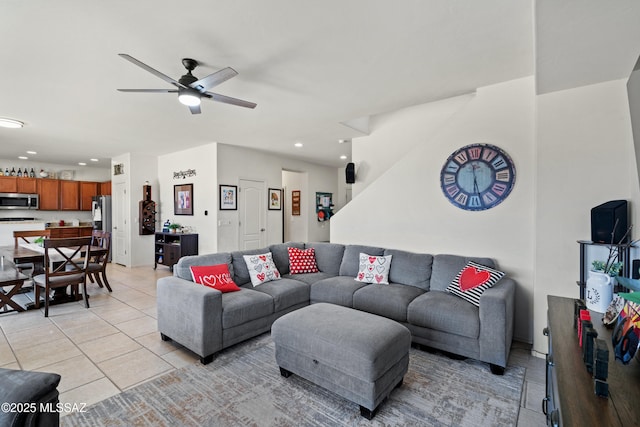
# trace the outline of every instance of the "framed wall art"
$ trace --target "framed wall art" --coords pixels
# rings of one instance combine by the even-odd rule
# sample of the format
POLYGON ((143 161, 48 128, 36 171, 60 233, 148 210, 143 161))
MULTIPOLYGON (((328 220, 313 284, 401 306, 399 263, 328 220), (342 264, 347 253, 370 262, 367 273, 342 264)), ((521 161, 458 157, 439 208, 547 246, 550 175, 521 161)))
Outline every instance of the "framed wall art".
POLYGON ((281 210, 282 192, 282 190, 280 189, 269 188, 268 193, 268 209, 271 210, 281 210))
POLYGON ((301 192, 298 190, 293 190, 292 192, 291 203, 292 209, 291 214, 294 216, 299 216, 300 214, 300 204, 301 192))
POLYGON ((219 185, 219 210, 237 210, 237 186, 231 185, 219 185))
POLYGON ((193 215, 193 184, 185 184, 181 185, 174 185, 174 215, 193 215))

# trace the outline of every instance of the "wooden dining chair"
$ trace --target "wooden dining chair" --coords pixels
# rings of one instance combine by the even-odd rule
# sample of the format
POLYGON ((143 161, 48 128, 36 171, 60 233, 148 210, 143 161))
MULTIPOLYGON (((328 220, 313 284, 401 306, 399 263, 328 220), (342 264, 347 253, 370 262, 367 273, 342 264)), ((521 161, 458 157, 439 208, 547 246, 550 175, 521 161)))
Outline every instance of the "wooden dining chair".
MULTIPOLYGON (((14 248, 18 248, 21 243, 34 243, 38 238, 48 239, 51 235, 51 230, 48 229, 44 230, 29 230, 13 231, 14 243, 14 248)), ((43 266, 32 263, 15 264, 16 269, 22 273, 28 276, 30 281, 32 281, 34 275, 39 274, 43 272, 43 266)))
POLYGON ((89 279, 92 283, 96 281, 99 287, 107 286, 106 287, 110 293, 112 290, 106 276, 106 270, 111 248, 111 233, 109 232, 98 230, 93 230, 92 235, 92 247, 99 247, 103 250, 93 254, 87 268, 87 274, 89 279))
POLYGON ((52 289, 70 286, 72 294, 78 299, 78 290, 82 284, 85 307, 89 308, 86 286, 86 270, 91 254, 91 237, 75 238, 45 239, 44 244, 44 274, 37 275, 33 278, 35 286, 35 307, 40 308, 40 289, 44 288, 45 310, 44 316, 48 318, 48 313, 50 294, 52 289))

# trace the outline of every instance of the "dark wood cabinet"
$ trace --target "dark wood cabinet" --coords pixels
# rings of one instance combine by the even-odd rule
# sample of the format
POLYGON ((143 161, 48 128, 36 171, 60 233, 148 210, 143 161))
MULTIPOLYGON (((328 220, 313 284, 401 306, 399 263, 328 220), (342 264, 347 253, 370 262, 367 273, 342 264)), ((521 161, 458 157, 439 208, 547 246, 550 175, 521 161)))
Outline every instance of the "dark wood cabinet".
POLYGON ((59 180, 60 186, 60 210, 80 210, 80 186, 78 181, 59 180))
POLYGON ((84 227, 68 226, 62 226, 58 227, 47 227, 51 233, 51 238, 62 238, 85 237, 90 237, 92 234, 92 227, 88 226, 84 227))
POLYGON ((82 181, 79 183, 80 187, 80 210, 87 211, 91 211, 92 207, 92 200, 94 196, 98 195, 98 190, 99 182, 94 182, 82 181))
POLYGON ((60 210, 60 195, 59 180, 55 179, 37 179, 37 192, 39 196, 39 210, 60 210))
POLYGON ((171 270, 181 257, 189 255, 198 255, 198 234, 184 233, 175 233, 155 232, 155 242, 154 246, 155 250, 154 269, 159 265, 163 265, 168 266, 171 270))
POLYGON ((139 202, 139 235, 147 235, 154 234, 155 230, 156 202, 149 200, 144 200, 139 202))
POLYGON ((17 193, 34 194, 37 192, 37 183, 36 178, 25 177, 17 178, 17 193))
POLYGON ((0 176, 0 193, 13 193, 17 192, 17 177, 5 176, 0 176))
POLYGON ((111 181, 106 181, 108 182, 103 182, 99 183, 99 195, 111 195, 112 193, 112 188, 111 181))
POLYGON ((611 331, 603 327, 601 320, 603 315, 591 311, 592 322, 599 338, 607 344, 609 352, 607 385, 609 389, 609 397, 605 398, 596 396, 594 389, 594 380, 585 365, 576 330, 573 325, 574 299, 552 296, 548 296, 548 327, 545 332, 549 338, 549 353, 547 357, 547 375, 546 396, 543 403, 547 416, 547 425, 562 426, 637 426, 640 419, 640 361, 637 356, 626 366, 615 360, 612 346, 611 331))

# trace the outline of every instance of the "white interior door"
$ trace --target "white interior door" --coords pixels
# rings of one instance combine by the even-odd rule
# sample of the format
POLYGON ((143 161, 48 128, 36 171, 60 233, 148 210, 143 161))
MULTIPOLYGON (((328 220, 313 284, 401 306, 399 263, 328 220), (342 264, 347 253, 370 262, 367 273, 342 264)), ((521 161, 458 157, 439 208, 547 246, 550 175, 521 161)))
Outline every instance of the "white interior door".
POLYGON ((258 249, 266 246, 267 239, 266 232, 266 189, 264 181, 244 180, 240 180, 239 191, 239 201, 238 205, 239 215, 239 220, 240 246, 241 250, 250 249, 258 249))
POLYGON ((128 241, 128 236, 126 220, 126 215, 127 209, 126 204, 127 200, 126 195, 126 188, 125 183, 115 183, 112 192, 112 222, 113 226, 112 233, 112 257, 113 262, 126 266, 128 263, 127 253, 128 241))

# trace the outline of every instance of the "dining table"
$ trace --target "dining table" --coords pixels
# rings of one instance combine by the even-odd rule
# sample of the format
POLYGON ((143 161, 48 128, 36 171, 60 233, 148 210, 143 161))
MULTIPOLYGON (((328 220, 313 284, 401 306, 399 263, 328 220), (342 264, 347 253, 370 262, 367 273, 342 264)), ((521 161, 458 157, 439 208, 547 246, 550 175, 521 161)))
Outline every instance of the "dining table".
MULTIPOLYGON (((24 264, 33 263, 35 274, 41 274, 44 270, 44 259, 45 255, 43 246, 33 243, 22 243, 15 246, 0 246, 0 255, 6 264, 10 262, 16 272, 15 264, 24 264)), ((76 299, 67 293, 66 288, 58 288, 54 290, 54 295, 50 303, 53 305, 73 301, 81 300, 80 294, 76 299)), ((99 246, 91 246, 91 256, 98 255, 105 252, 107 250, 99 246)), ((58 254, 50 253, 51 261, 55 263, 57 259, 63 261, 62 255, 58 254)), ((34 308, 35 304, 31 303, 26 306, 27 309, 34 308)), ((29 278, 21 273, 19 274, 24 277, 23 281, 29 278)), ((12 296, 19 290, 13 289, 12 296)), ((73 253, 71 249, 69 255, 73 253)), ((16 306, 9 304, 14 308, 16 306)))

